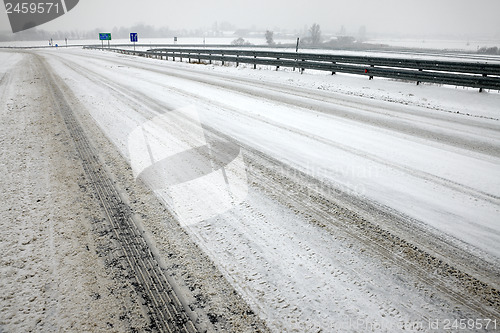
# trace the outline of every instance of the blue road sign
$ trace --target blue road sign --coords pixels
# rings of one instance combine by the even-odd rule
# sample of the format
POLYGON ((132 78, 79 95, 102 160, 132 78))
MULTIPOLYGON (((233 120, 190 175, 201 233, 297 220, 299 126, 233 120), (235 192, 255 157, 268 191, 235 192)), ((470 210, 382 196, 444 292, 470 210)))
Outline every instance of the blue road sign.
POLYGON ((102 40, 111 40, 111 33, 99 33, 99 39, 102 40))
POLYGON ((138 42, 138 34, 136 33, 130 33, 130 41, 133 42, 138 42))

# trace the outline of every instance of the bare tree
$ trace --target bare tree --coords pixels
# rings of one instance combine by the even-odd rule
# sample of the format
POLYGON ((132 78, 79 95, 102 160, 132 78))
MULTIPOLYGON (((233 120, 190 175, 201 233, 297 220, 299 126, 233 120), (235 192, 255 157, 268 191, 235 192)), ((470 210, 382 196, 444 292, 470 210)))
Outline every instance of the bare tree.
POLYGON ((240 37, 236 39, 231 42, 232 45, 241 46, 247 46, 252 44, 246 41, 241 37, 240 37))
POLYGON ((360 42, 364 42, 366 40, 367 32, 366 25, 365 27, 364 25, 360 27, 358 33, 358 41, 360 42))
POLYGON ((273 31, 271 31, 267 30, 265 34, 266 41, 268 45, 274 45, 275 43, 273 39, 273 35, 274 35, 273 31))
POLYGON ((346 29, 344 25, 342 25, 339 33, 340 36, 343 36, 347 35, 346 29))
POLYGON ((311 40, 313 45, 317 45, 320 43, 321 39, 321 34, 320 25, 316 23, 315 23, 310 27, 309 31, 311 36, 311 40))

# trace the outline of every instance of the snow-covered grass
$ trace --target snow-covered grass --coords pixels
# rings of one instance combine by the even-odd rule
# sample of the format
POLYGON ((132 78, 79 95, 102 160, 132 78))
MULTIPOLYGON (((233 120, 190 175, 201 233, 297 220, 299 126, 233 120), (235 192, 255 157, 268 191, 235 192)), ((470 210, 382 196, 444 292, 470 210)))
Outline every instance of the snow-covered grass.
POLYGON ((482 40, 476 39, 471 40, 461 39, 433 39, 423 38, 419 39, 397 38, 386 38, 382 39, 373 39, 368 42, 378 44, 383 44, 398 47, 422 49, 448 50, 471 51, 473 52, 482 47, 493 47, 495 46, 500 47, 500 39, 486 39, 482 40))

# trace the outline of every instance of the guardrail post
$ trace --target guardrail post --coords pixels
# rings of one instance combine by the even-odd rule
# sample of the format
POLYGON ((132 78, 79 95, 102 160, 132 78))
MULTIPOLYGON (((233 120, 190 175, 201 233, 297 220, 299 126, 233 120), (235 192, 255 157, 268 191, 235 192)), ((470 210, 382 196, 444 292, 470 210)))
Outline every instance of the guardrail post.
POLYGON ((237 55, 236 58, 237 58, 236 67, 240 66, 239 65, 239 55, 237 55))
MULTIPOLYGON (((276 67, 276 71, 278 71, 280 67, 278 64, 276 67)), ((280 59, 281 58, 277 58, 278 62, 280 59)))
POLYGON ((222 61, 222 65, 223 67, 225 63, 224 59, 224 55, 225 54, 221 53, 222 61))
MULTIPOLYGON (((369 76, 369 80, 372 80, 373 78, 373 76, 369 76)), ((369 66, 373 68, 374 66, 375 65, 371 65, 369 66)))
MULTIPOLYGON (((483 88, 481 86, 479 90, 480 93, 483 92, 483 88)), ((483 77, 487 77, 487 74, 482 74, 483 77)))
POLYGON ((254 55, 254 64, 253 68, 256 69, 257 63, 256 59, 257 57, 258 56, 254 55))
MULTIPOLYGON (((303 74, 305 70, 305 68, 301 68, 301 74, 303 74)), ((302 59, 302 62, 305 62, 305 59, 302 59)))
MULTIPOLYGON (((420 81, 417 81, 416 83, 417 87, 420 83, 420 81)), ((422 72, 422 69, 418 69, 419 72, 422 72)))
MULTIPOLYGON (((335 75, 337 73, 334 71, 332 71, 332 75, 335 75)), ((332 62, 333 65, 336 65, 336 62, 332 62)))
POLYGON ((201 59, 200 54, 202 53, 198 53, 198 63, 201 63, 201 59))

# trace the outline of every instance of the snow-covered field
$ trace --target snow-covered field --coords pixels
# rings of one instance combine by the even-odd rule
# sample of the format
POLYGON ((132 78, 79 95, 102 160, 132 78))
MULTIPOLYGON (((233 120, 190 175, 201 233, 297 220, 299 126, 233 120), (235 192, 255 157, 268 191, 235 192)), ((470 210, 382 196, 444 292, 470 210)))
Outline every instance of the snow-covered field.
POLYGON ((373 39, 369 41, 372 43, 383 44, 391 46, 408 48, 423 49, 448 50, 475 51, 483 47, 500 47, 500 40, 496 39, 486 39, 482 40, 474 39, 470 40, 458 39, 428 39, 424 38, 420 39, 384 38, 386 39, 373 39))
MULTIPOLYGON (((144 38, 139 34, 139 39, 137 44, 169 44, 171 45, 176 44, 180 46, 188 44, 207 45, 213 44, 230 45, 230 43, 239 37, 235 35, 228 37, 178 37, 176 42, 173 38, 144 38)), ((42 40, 44 41, 12 41, 0 42, 0 47, 40 47, 49 46, 49 41, 42 40)), ((96 39, 68 40, 68 46, 77 45, 90 45, 101 44, 101 42, 96 35, 96 39)), ((262 38, 245 38, 245 41, 255 45, 264 45, 267 43, 263 35, 262 38)), ((129 44, 133 46, 129 39, 112 39, 109 45, 124 44, 129 44)), ((284 44, 295 43, 296 39, 276 39, 275 43, 280 43, 284 44)), ((66 46, 66 41, 63 39, 53 39, 53 43, 61 47, 66 46)), ((106 46, 108 41, 103 41, 106 46)))
MULTIPOLYGON (((272 330, 277 332, 358 331, 397 331, 405 327, 428 332, 432 322, 438 321, 441 330, 446 321, 499 312, 498 306, 461 301, 460 281, 443 282, 443 276, 426 271, 416 263, 401 263, 409 259, 402 254, 362 237, 344 220, 352 217, 327 207, 335 202, 383 229, 497 290, 499 286, 500 242, 500 93, 493 91, 481 93, 473 89, 410 83, 307 71, 302 75, 291 70, 192 64, 140 58, 100 51, 73 49, 36 50, 53 73, 62 79, 120 153, 130 164, 136 176, 146 182, 203 250, 207 253, 228 280, 272 330), (225 161, 220 165, 207 165, 205 154, 212 155, 207 161, 225 161), (446 248, 433 247, 434 240, 446 248), (488 267, 486 271, 476 271, 476 267, 488 267), (313 201, 318 194, 324 199, 313 201)), ((20 57, 1 52, 4 72, 20 57)))

